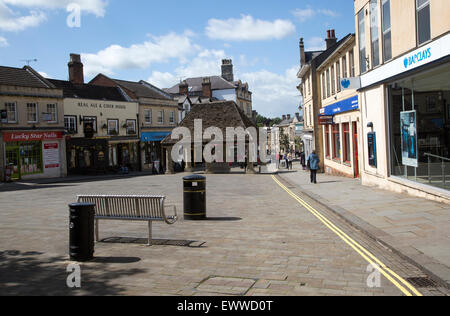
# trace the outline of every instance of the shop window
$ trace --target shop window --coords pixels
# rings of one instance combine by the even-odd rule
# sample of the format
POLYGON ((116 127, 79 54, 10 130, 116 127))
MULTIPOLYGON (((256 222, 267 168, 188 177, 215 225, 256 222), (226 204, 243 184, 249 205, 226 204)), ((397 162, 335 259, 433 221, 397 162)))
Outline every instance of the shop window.
POLYGON ((50 123, 57 123, 58 119, 57 118, 57 104, 47 104, 47 113, 48 117, 46 121, 47 121, 50 123))
POLYGON ((389 107, 391 158, 391 175, 407 179, 416 182, 437 187, 443 189, 450 190, 450 90, 447 79, 450 75, 450 65, 445 65, 429 71, 392 84, 388 86, 389 107))
POLYGON ((365 26, 365 11, 364 9, 359 12, 358 17, 358 26, 359 24, 358 30, 359 44, 360 68, 360 72, 364 74, 367 70, 366 59, 366 47, 365 26))
POLYGON ((390 2, 390 0, 382 0, 382 21, 383 43, 383 58, 385 62, 390 60, 391 58, 392 60, 392 48, 391 25, 390 2))
POLYGON ((94 133, 97 133, 97 117, 93 116, 85 116, 87 117, 83 117, 83 122, 85 131, 88 124, 90 128, 92 128, 94 133))
POLYGON ((108 135, 111 136, 115 136, 119 135, 119 120, 113 119, 112 120, 108 120, 108 135))
POLYGON ((65 130, 70 134, 76 134, 77 132, 77 117, 75 116, 65 116, 64 119, 65 130))
POLYGON ((331 126, 327 125, 325 127, 325 144, 326 154, 326 158, 330 158, 330 127, 331 126))
POLYGON ((146 124, 151 125, 152 123, 152 111, 151 109, 147 109, 144 111, 145 123, 146 124))
POLYGON ((127 135, 135 135, 137 134, 136 129, 136 120, 128 120, 126 121, 127 135))
POLYGON ((5 105, 7 113, 7 122, 10 123, 17 123, 17 107, 16 103, 6 103, 5 105))
POLYGON ((417 28, 418 44, 420 45, 430 40, 431 38, 431 28, 430 21, 431 23, 430 12, 430 0, 416 0, 417 18, 417 28))
POLYGON ((340 129, 339 124, 335 124, 334 126, 333 124, 333 159, 338 160, 340 160, 341 156, 341 152, 340 135, 340 129))
POLYGON ((342 124, 343 129, 344 155, 344 162, 348 164, 352 163, 351 162, 351 147, 350 143, 351 139, 350 132, 350 125, 349 123, 346 123, 342 124))
POLYGON ((6 146, 6 153, 7 159, 12 161, 14 159, 8 159, 11 157, 17 157, 14 161, 14 172, 19 174, 20 170, 20 176, 38 174, 43 172, 42 163, 42 142, 20 142, 18 143, 8 143, 6 146))
POLYGON ((38 121, 38 107, 36 103, 28 103, 27 106, 27 117, 28 123, 37 123, 38 121))
POLYGON ((380 63, 380 47, 378 31, 379 29, 379 25, 378 0, 370 0, 370 4, 371 26, 370 24, 371 31, 371 35, 372 63, 372 67, 377 67, 380 63))

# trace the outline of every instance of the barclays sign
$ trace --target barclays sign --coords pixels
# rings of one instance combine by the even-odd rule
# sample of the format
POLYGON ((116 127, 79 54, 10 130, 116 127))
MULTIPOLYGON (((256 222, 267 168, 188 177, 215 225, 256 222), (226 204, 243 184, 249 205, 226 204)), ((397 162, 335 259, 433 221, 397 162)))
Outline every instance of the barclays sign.
POLYGON ((405 57, 404 62, 404 66, 406 69, 414 65, 420 64, 421 63, 431 58, 432 57, 432 53, 431 48, 428 48, 424 50, 414 54, 410 56, 405 57))

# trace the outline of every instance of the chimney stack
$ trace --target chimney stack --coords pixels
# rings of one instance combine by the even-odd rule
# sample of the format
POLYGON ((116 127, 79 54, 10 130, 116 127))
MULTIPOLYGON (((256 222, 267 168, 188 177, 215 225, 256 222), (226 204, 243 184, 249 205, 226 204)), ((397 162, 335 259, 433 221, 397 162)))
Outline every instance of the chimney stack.
POLYGON ((180 95, 184 95, 188 96, 189 94, 188 85, 186 80, 185 80, 181 82, 179 86, 179 93, 180 95))
POLYGON ((335 30, 333 29, 327 31, 327 37, 325 41, 326 41, 326 47, 327 51, 329 49, 337 43, 337 39, 335 35, 335 30))
POLYGON ((300 51, 300 65, 303 66, 305 65, 306 61, 305 48, 303 38, 300 38, 300 45, 299 43, 300 51))
POLYGON ((71 83, 76 84, 84 84, 84 74, 83 65, 81 62, 81 58, 79 54, 70 54, 70 62, 68 63, 69 73, 69 79, 71 83))
POLYGON ((286 115, 282 115, 282 120, 285 121, 286 119, 286 115))
POLYGON ((212 98, 212 92, 211 81, 210 77, 204 77, 202 83, 202 96, 206 98, 212 98))
POLYGON ((289 114, 287 114, 287 120, 290 120, 291 119, 291 115, 289 114))
POLYGON ((233 82, 234 80, 233 67, 232 60, 230 59, 223 59, 222 62, 222 78, 230 82, 233 82))

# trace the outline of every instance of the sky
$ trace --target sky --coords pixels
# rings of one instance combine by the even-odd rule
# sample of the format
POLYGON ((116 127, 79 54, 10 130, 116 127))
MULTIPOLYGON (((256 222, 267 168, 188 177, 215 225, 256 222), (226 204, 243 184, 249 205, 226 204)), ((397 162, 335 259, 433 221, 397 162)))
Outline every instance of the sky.
POLYGON ((296 86, 300 83, 296 75, 299 69, 299 38, 304 37, 306 50, 324 49, 327 29, 335 29, 338 39, 354 31, 353 0, 296 0, 263 0, 228 1, 202 0, 183 1, 123 0, 0 0, 0 66, 22 67, 31 59, 30 65, 46 77, 67 80, 68 74, 67 65, 70 53, 81 54, 85 69, 85 78, 87 82, 100 73, 119 79, 134 81, 145 80, 160 88, 169 88, 186 78, 217 75, 221 75, 221 59, 228 58, 233 59, 235 78, 248 83, 253 95, 253 107, 259 114, 270 117, 297 113, 301 98, 296 86))

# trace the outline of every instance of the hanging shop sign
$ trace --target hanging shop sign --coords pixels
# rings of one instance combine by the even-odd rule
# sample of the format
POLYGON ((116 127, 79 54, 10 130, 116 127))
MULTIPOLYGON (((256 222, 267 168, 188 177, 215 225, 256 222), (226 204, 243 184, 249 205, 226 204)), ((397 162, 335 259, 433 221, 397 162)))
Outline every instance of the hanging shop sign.
POLYGON ((417 111, 408 111, 406 112, 400 112, 400 118, 402 151, 402 162, 404 166, 408 166, 418 168, 418 149, 417 145, 418 141, 417 134, 417 111))
POLYGON ((63 133, 61 132, 14 132, 10 133, 6 132, 7 133, 3 133, 3 138, 4 142, 15 142, 34 141, 55 140, 59 140, 63 138, 63 133))
POLYGON ((361 88, 361 78, 359 77, 353 77, 349 78, 343 78, 340 83, 341 85, 341 89, 344 90, 357 90, 361 88))
POLYGON ((319 118, 319 125, 333 125, 334 123, 334 116, 330 115, 319 115, 318 120, 319 118))

